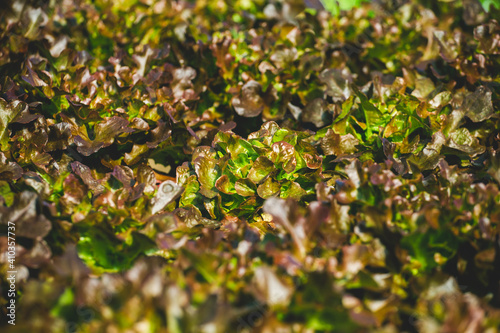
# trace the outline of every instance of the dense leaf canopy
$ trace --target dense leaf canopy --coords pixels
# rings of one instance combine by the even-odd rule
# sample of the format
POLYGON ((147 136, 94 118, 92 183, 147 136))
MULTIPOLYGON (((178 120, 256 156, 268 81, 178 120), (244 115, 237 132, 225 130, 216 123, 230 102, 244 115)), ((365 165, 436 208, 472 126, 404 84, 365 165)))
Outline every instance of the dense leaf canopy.
MULTIPOLYGON (((2 326, 2 332, 499 332, 500 320, 500 9, 496 1, 461 0, 453 1, 407 0, 351 1, 287 0, 220 0, 216 1, 122 0, 28 1, 10 0, 0 14, 0 233, 0 252, 8 253, 7 222, 16 225, 17 326, 2 326)), ((7 305, 9 258, 0 255, 0 303, 7 305)))

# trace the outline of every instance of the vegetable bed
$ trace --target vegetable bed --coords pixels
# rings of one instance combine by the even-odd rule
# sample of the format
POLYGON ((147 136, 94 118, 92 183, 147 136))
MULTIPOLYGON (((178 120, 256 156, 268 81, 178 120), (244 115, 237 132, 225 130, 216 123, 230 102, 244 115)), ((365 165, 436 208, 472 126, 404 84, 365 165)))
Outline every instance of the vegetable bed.
POLYGON ((219 0, 215 1, 125 0, 26 1, 6 0, 0 13, 0 307, 2 332, 381 332, 500 332, 500 2, 465 0, 448 1, 412 0, 379 1, 219 0), (15 326, 9 316, 12 299, 15 304, 15 326), (9 277, 15 267, 15 291, 9 277), (10 231, 15 229, 15 245, 11 245, 10 231))

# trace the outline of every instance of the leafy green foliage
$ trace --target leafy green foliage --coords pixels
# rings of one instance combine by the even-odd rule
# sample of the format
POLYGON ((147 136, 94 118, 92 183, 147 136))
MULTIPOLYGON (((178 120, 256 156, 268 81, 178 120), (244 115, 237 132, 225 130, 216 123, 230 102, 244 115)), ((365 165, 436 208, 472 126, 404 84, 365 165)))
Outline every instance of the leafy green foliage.
MULTIPOLYGON (((10 0, 0 15, 0 232, 6 233, 8 220, 16 224, 17 325, 1 328, 13 332, 109 331, 166 332, 298 331, 305 332, 461 332, 496 332, 500 324, 500 249, 499 245, 500 201, 500 49, 499 8, 494 1, 332 1, 259 0, 215 1, 19 1, 10 0)), ((8 258, 0 255, 1 290, 7 290, 8 258)), ((2 254, 8 250, 8 237, 0 236, 2 254)), ((2 292, 2 306, 9 301, 2 292)))
POLYGON ((177 173, 183 175, 179 180, 179 184, 189 190, 180 202, 180 207, 190 206, 194 202, 211 202, 209 209, 205 203, 208 218, 218 219, 235 217, 250 219, 257 214, 265 199, 274 196, 285 198, 292 197, 298 200, 305 195, 314 193, 314 182, 321 177, 319 173, 314 171, 321 167, 321 158, 316 153, 314 148, 308 141, 313 139, 311 133, 280 129, 276 123, 268 122, 258 131, 249 135, 249 139, 245 140, 229 131, 217 133, 211 147, 205 146, 198 147, 193 154, 191 166, 182 165, 177 173), (310 186, 304 188, 300 187, 299 180, 310 186), (241 209, 244 204, 252 203, 247 209, 241 209), (221 216, 217 216, 216 212, 221 212, 221 216))

